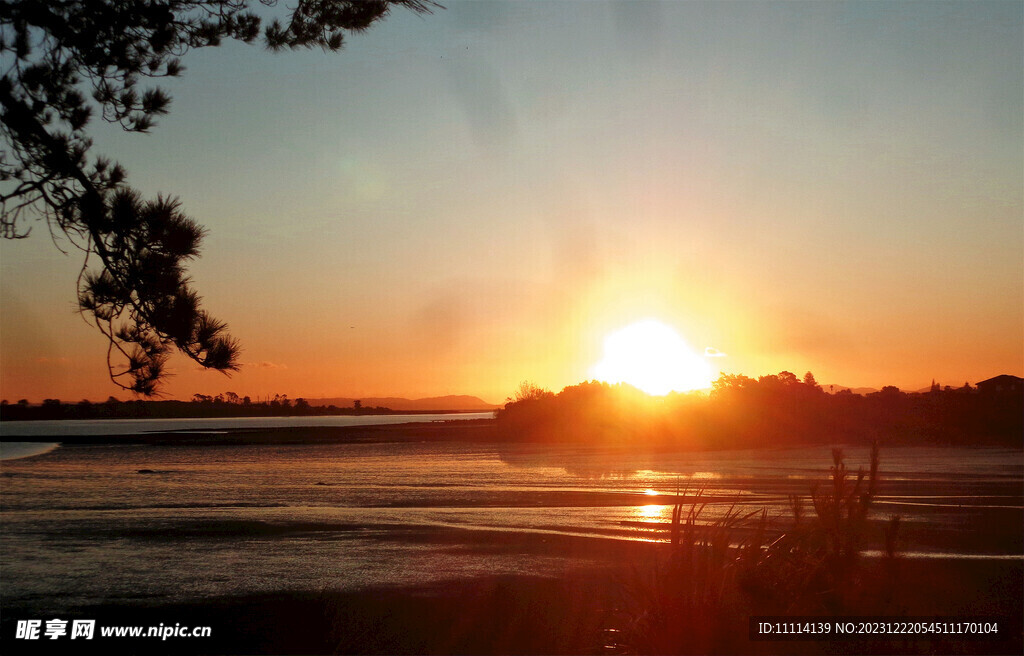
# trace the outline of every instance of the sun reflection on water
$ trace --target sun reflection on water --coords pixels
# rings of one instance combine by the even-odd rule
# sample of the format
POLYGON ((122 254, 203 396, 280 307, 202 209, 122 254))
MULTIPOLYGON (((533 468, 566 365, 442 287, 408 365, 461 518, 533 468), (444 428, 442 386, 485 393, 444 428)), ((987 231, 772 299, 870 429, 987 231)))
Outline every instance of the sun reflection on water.
POLYGON ((653 504, 634 507, 634 517, 639 520, 658 520, 667 518, 671 516, 671 510, 672 506, 666 505, 656 505, 653 504))

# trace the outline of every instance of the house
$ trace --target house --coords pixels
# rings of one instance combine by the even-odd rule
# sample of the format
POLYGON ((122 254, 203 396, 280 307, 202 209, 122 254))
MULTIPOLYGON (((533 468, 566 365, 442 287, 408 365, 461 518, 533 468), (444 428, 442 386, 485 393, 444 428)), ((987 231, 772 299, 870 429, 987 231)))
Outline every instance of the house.
POLYGON ((984 394, 1020 394, 1024 387, 1024 378, 1011 375, 1001 375, 976 383, 977 391, 984 394))

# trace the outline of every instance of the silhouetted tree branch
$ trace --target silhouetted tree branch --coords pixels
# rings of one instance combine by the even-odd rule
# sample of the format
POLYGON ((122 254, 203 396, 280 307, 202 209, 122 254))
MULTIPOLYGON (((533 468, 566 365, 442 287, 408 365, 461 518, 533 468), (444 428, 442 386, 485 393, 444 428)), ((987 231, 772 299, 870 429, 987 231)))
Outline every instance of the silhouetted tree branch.
MULTIPOLYGON (((0 80, 0 237, 17 240, 29 235, 28 221, 44 221, 59 249, 59 235, 86 255, 78 281, 79 307, 109 340, 108 365, 112 382, 139 394, 152 395, 166 375, 165 362, 174 347, 203 366, 225 372, 237 370, 240 348, 223 323, 204 311, 185 269, 187 262, 198 255, 204 229, 181 211, 178 200, 171 198, 146 199, 126 185, 125 169, 108 159, 90 154, 92 143, 86 130, 95 113, 131 132, 147 132, 169 108, 171 98, 161 88, 139 88, 142 78, 177 77, 183 70, 179 59, 192 49, 218 45, 225 39, 262 43, 272 51, 313 47, 335 52, 343 46, 345 33, 363 31, 397 5, 422 13, 436 6, 427 0, 298 0, 285 18, 272 18, 267 24, 250 9, 251 0, 71 0, 60 2, 19 0, 0 3, 0 52, 3 68, 0 80)), ((277 0, 261 0, 260 4, 272 8, 277 0)))

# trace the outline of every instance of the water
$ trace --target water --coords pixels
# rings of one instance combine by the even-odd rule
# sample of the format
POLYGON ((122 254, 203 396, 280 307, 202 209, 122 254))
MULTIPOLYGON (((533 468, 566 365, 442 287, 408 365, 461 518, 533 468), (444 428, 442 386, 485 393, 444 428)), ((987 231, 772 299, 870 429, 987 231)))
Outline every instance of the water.
MULTIPOLYGON (((664 540, 676 489, 699 490, 708 504, 703 517, 711 520, 733 507, 746 512, 767 508, 774 527, 787 525, 790 494, 807 494, 814 481, 824 480, 831 461, 829 448, 777 449, 643 456, 564 446, 476 444, 463 441, 377 444, 174 446, 142 445, 63 446, 34 456, 4 461, 0 469, 0 600, 5 608, 26 606, 56 611, 80 604, 138 600, 179 601, 205 597, 289 590, 353 589, 464 578, 497 573, 556 573, 599 556, 585 548, 568 548, 568 544, 664 540)), ((891 513, 900 513, 910 541, 905 550, 926 557, 1020 558, 1024 470, 1020 451, 995 449, 895 448, 882 451, 883 480, 875 520, 880 523, 891 513)), ((868 465, 867 449, 847 449, 850 468, 868 465)))
POLYGON ((45 453, 58 447, 60 444, 53 442, 0 442, 0 460, 10 460, 38 455, 45 453))
POLYGON ((197 431, 208 432, 250 428, 327 427, 376 425, 439 421, 480 419, 493 417, 492 411, 483 413, 384 415, 348 415, 326 416, 196 418, 144 419, 47 420, 33 421, 10 421, 0 422, 0 438, 21 437, 107 436, 176 431, 197 431))

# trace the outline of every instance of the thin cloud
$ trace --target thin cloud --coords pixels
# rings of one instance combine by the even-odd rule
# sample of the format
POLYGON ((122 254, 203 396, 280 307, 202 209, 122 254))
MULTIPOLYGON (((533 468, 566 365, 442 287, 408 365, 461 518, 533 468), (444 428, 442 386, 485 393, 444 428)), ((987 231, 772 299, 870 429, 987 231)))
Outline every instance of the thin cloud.
POLYGON ((270 369, 288 369, 287 365, 274 363, 269 361, 261 361, 259 362, 252 362, 242 363, 242 366, 246 366, 259 368, 270 369))
POLYGON ((727 354, 709 346, 705 348, 704 355, 706 357, 727 357, 727 354))

